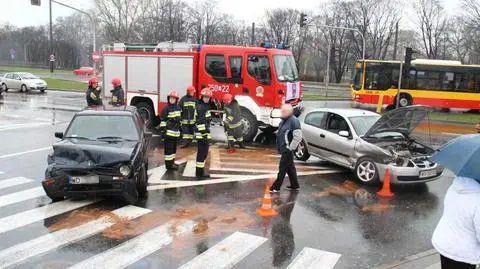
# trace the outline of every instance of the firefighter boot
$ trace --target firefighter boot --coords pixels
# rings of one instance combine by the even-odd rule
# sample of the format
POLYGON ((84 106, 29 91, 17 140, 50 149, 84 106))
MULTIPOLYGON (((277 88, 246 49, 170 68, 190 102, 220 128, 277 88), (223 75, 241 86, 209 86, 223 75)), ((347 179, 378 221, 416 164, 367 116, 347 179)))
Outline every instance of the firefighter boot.
POLYGON ((210 175, 206 174, 204 170, 204 168, 198 168, 197 166, 196 171, 196 175, 197 179, 202 180, 209 179, 210 177, 210 175))
POLYGON ((185 148, 188 148, 190 146, 191 142, 190 140, 185 140, 184 143, 179 147, 183 149, 185 148))
POLYGON ((174 163, 176 162, 172 161, 165 161, 166 169, 169 170, 178 170, 179 166, 174 163))

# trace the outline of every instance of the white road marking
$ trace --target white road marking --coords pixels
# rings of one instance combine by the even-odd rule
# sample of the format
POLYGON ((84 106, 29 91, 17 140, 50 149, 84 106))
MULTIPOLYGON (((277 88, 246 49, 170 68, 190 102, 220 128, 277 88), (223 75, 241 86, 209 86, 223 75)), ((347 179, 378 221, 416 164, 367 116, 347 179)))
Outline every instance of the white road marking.
POLYGON ((149 177, 148 182, 150 184, 160 184, 162 180, 161 180, 167 170, 165 166, 166 165, 163 165, 158 167, 150 169, 147 171, 148 179, 149 177))
POLYGON ((341 255, 336 253, 313 249, 311 248, 303 248, 303 250, 301 251, 287 268, 288 269, 331 269, 335 266, 339 259, 341 255))
MULTIPOLYGON (((277 177, 277 172, 273 173, 269 173, 265 174, 248 176, 244 175, 231 175, 228 177, 216 179, 203 180, 197 181, 176 181, 173 183, 154 186, 148 186, 146 189, 150 191, 157 190, 173 188, 187 187, 203 185, 220 184, 222 183, 237 182, 262 179, 273 178, 277 177)), ((317 170, 319 171, 297 172, 297 176, 318 175, 336 173, 343 172, 338 170, 317 170)), ((220 177, 226 176, 223 174, 218 174, 214 177, 220 177)))
POLYGON ((13 193, 1 196, 0 197, 0 207, 1 207, 9 205, 27 200, 39 197, 46 195, 42 187, 36 187, 34 188, 28 189, 26 190, 13 193))
POLYGON ((189 262, 178 268, 181 269, 200 269, 207 268, 224 269, 231 268, 241 260, 247 256, 265 242, 267 241, 267 238, 257 236, 239 232, 236 232, 203 253, 199 255, 189 262))
MULTIPOLYGON (((98 219, 73 228, 64 229, 38 237, 32 240, 22 243, 16 245, 1 251, 0 252, 0 268, 11 267, 35 256, 45 253, 86 238, 112 226, 114 223, 112 219, 108 217, 102 217, 98 219)), ((127 218, 132 219, 146 214, 152 211, 147 209, 133 206, 126 206, 111 212, 121 218, 127 218)))
POLYGON ((196 177, 196 161, 188 160, 183 173, 183 177, 196 177))
POLYGON ((31 150, 15 153, 5 155, 1 155, 0 158, 0 159, 4 159, 18 156, 26 154, 33 153, 37 152, 44 151, 52 149, 52 147, 50 146, 47 147, 39 148, 31 150))
MULTIPOLYGON (((278 168, 279 164, 277 163, 261 163, 241 162, 222 162, 223 168, 227 169, 231 169, 224 166, 232 166, 236 167, 235 169, 242 166, 251 167, 265 167, 265 168, 269 167, 273 167, 278 168)), ((301 162, 296 165, 297 168, 306 168, 322 170, 323 169, 329 169, 329 167, 316 166, 308 165, 304 162, 301 162)))
POLYGON ((173 221, 152 229, 139 236, 125 242, 107 251, 92 257, 69 268, 72 269, 119 269, 124 268, 149 255, 167 245, 172 243, 174 236, 180 236, 187 232, 191 232, 195 224, 193 221, 188 221, 181 225, 175 226, 175 234, 172 235, 172 227, 173 221))
POLYGON ((26 211, 13 215, 8 216, 0 219, 0 234, 19 228, 32 223, 46 219, 50 217, 54 216, 82 207, 86 206, 95 202, 95 200, 81 201, 75 201, 67 200, 50 204, 37 208, 26 211))
MULTIPOLYGON (((0 189, 3 189, 15 186, 33 182, 33 180, 23 177, 14 177, 16 178, 11 178, 3 180, 0 180, 0 189)), ((2 173, 4 172, 0 172, 0 174, 2 173)))

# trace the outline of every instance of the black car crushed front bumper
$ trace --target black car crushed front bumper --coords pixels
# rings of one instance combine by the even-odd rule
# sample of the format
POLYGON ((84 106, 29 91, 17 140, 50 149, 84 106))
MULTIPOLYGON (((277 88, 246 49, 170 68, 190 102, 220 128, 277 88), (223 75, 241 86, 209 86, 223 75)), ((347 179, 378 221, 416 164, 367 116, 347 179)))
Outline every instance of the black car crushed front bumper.
POLYGON ((99 180, 99 183, 91 184, 71 184, 69 181, 69 176, 73 176, 67 171, 59 170, 55 170, 55 173, 51 173, 51 169, 47 169, 45 180, 42 181, 42 186, 49 197, 55 197, 59 198, 64 197, 101 197, 110 196, 122 198, 129 202, 134 202, 138 199, 138 195, 136 183, 136 175, 134 174, 129 177, 122 177, 118 175, 101 175, 89 173, 82 173, 81 176, 98 176, 99 180))

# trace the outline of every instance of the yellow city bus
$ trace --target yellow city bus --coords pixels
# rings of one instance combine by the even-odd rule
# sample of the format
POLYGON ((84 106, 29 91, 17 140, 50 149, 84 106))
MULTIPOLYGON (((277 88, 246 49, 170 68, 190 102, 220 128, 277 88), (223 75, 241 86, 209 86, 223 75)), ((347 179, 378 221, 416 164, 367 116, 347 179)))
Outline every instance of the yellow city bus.
MULTIPOLYGON (((480 109, 480 65, 464 65, 457 61, 430 60, 418 59, 412 61, 408 79, 403 76, 399 102, 399 106, 420 105, 426 105, 437 108, 447 108, 480 109)), ((353 100, 360 103, 367 104, 378 104, 379 99, 382 98, 383 104, 391 106, 396 105, 398 80, 400 71, 400 61, 369 60, 361 61, 356 62, 356 71, 351 90, 353 100)))

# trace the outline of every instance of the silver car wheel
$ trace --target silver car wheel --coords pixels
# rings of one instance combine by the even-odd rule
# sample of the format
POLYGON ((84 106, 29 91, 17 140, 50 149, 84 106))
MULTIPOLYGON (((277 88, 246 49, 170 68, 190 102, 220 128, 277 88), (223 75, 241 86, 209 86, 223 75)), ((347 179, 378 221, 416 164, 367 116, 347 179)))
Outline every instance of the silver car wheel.
POLYGON ((304 143, 300 143, 295 151, 295 154, 297 158, 302 158, 304 156, 305 152, 305 147, 304 143))
POLYGON ((357 177, 363 182, 371 182, 375 180, 376 176, 376 171, 375 164, 369 161, 363 161, 358 165, 357 169, 356 174, 357 172, 357 177))

